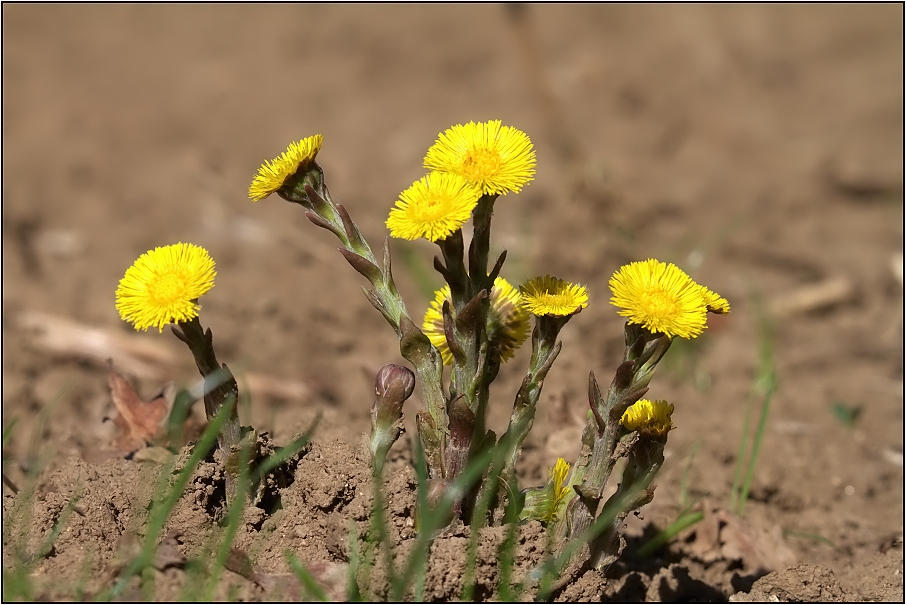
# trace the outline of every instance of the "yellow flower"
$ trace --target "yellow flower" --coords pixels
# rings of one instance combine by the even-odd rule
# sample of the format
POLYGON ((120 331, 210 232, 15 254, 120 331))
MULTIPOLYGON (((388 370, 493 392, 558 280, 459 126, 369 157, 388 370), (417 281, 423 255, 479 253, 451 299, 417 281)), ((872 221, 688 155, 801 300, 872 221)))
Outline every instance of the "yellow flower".
POLYGON ((621 418, 621 422, 628 431, 638 431, 644 434, 658 436, 664 436, 673 428, 671 418, 674 409, 674 405, 662 400, 652 401, 641 399, 627 409, 621 418))
POLYGON ((550 315, 555 316, 569 316, 588 306, 588 297, 586 287, 549 276, 532 278, 519 287, 523 298, 523 304, 529 313, 538 316, 550 315))
POLYGON ((557 459, 556 463, 549 473, 549 480, 553 488, 552 511, 555 515, 564 500, 571 491, 569 487, 564 485, 571 466, 562 457, 557 459))
POLYGON ((133 324, 136 330, 146 330, 151 327, 158 327, 161 333, 165 324, 190 320, 196 317, 200 308, 196 300, 213 287, 216 273, 214 262, 205 248, 191 244, 178 243, 173 245, 158 247, 141 255, 126 272, 116 291, 116 306, 122 319, 133 324))
POLYGON ((573 488, 566 484, 570 466, 563 458, 558 458, 554 466, 550 469, 548 479, 544 486, 535 488, 530 488, 524 492, 525 497, 523 510, 520 514, 521 519, 534 519, 549 524, 556 520, 569 497, 573 494, 573 488))
POLYGON ((708 312, 719 314, 726 314, 730 313, 730 305, 726 298, 721 297, 716 293, 703 286, 701 286, 702 292, 708 312))
POLYGON ((323 143, 323 135, 317 134, 292 143, 288 147, 282 154, 273 160, 267 161, 260 167, 249 188, 249 197, 254 201, 260 201, 281 188, 289 177, 293 175, 301 168, 314 160, 323 143))
POLYGON ((439 134, 437 141, 429 148, 424 161, 424 166, 431 169, 458 174, 478 186, 484 194, 504 194, 510 191, 517 192, 534 177, 536 161, 532 143, 526 134, 515 128, 501 125, 500 119, 478 123, 470 122, 464 125, 456 125, 439 134))
POLYGON ((446 338, 442 310, 443 304, 445 300, 450 300, 452 304, 450 287, 448 285, 443 287, 435 292, 435 299, 431 303, 424 316, 422 329, 436 349, 441 353, 444 365, 453 365, 453 356, 450 350, 446 338))
POLYGON ((676 266, 651 259, 631 263, 620 268, 611 278, 609 284, 613 294, 610 303, 622 309, 618 314, 629 318, 630 324, 640 324, 653 333, 661 333, 671 337, 695 338, 706 328, 707 305, 702 288, 676 266))
POLYGON ((487 331, 489 340, 498 346, 502 363, 508 361, 515 355, 515 351, 527 338, 530 332, 529 313, 523 308, 521 293, 502 277, 497 277, 491 290, 487 331))
MULTIPOLYGON (((517 348, 525 341, 529 334, 528 314, 522 307, 520 294, 508 281, 501 277, 497 277, 492 288, 489 314, 487 324, 488 339, 497 345, 502 363, 512 359, 517 348)), ((425 314, 422 329, 441 354, 445 365, 453 365, 453 357, 446 340, 443 321, 442 308, 445 300, 452 301, 449 286, 445 286, 435 292, 435 298, 425 314)))
POLYGON ((459 229, 470 217, 480 197, 480 191, 461 176, 434 171, 417 181, 401 194, 385 223, 393 237, 410 240, 421 238, 434 242, 444 239, 459 229))

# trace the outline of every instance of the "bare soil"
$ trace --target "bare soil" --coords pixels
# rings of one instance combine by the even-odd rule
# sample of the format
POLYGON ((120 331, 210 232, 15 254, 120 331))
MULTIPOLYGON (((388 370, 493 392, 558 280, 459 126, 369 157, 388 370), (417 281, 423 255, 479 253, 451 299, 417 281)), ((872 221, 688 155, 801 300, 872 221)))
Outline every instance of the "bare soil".
MULTIPOLYGON (((54 346, 34 330, 37 313, 170 353, 179 361, 135 374, 140 393, 148 398, 170 380, 186 387, 198 380, 190 356, 169 333, 136 335, 118 317, 112 300, 116 284, 133 259, 152 247, 186 240, 206 247, 218 263, 217 286, 203 298, 202 322, 213 329, 218 356, 239 374, 303 387, 261 389, 240 415, 273 443, 286 444, 322 412, 318 433, 265 506, 248 509, 235 544, 247 558, 233 563, 218 589, 219 598, 262 599, 299 597, 284 552, 293 552, 341 600, 351 525, 367 533, 372 483, 360 437, 368 431, 374 372, 385 363, 402 363, 392 331, 361 294, 362 281, 336 252, 333 237, 309 224, 300 209, 275 198, 252 204, 245 191, 260 162, 302 137, 321 132, 326 140, 319 157, 335 200, 345 205, 374 247, 387 234, 383 222, 398 193, 422 175, 421 156, 443 128, 470 120, 500 119, 529 133, 538 152, 538 176, 522 193, 497 203, 492 248, 509 250, 504 275, 513 283, 547 272, 588 286, 592 304, 567 325, 519 471, 523 485, 541 484, 558 455, 571 460, 578 451, 589 369, 606 383, 620 359, 623 323, 609 304, 608 278, 622 263, 653 257, 675 262, 732 302, 733 314, 712 320, 706 335, 669 353, 650 394, 676 403, 675 422, 654 502, 628 523, 628 553, 604 575, 589 571, 554 594, 559 601, 903 600, 903 5, 618 6, 614 5, 115 5, 6 4, 3 9, 3 427, 17 422, 3 451, 4 475, 17 486, 44 468, 33 497, 18 497, 4 484, 4 516, 24 513, 30 522, 14 530, 34 550, 75 497, 79 505, 32 574, 39 598, 63 599, 104 590, 144 532, 161 456, 147 453, 126 458, 110 449, 116 431, 102 352, 54 346), (725 512, 759 355, 758 309, 772 313, 778 383, 743 519, 725 512), (686 466, 689 492, 707 519, 649 558, 637 555, 640 544, 676 518, 686 466)), ((223 469, 203 462, 168 523, 154 571, 156 598, 176 599, 195 578, 190 560, 211 554, 222 514, 223 469)), ((388 481, 390 535, 403 556, 413 543, 414 485, 405 437, 394 450, 388 481)), ((395 276, 414 316, 421 312, 441 278, 430 270, 431 244, 393 241, 395 276)), ((432 546, 425 599, 458 599, 469 529, 454 526, 432 546)), ((503 367, 492 395, 490 428, 503 429, 529 355, 525 349, 503 367)), ((477 599, 495 597, 500 527, 480 536, 477 599)), ((520 528, 515 579, 542 560, 544 530, 533 522, 520 528)), ((377 596, 387 595, 378 574, 371 581, 377 596)))

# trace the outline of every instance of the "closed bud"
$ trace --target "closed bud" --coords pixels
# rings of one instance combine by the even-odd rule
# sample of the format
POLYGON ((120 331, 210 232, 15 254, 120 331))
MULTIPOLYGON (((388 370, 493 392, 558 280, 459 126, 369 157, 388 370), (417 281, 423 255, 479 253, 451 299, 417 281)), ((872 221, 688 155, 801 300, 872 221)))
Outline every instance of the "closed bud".
POLYGON ((375 381, 375 398, 372 408, 372 419, 374 424, 382 428, 388 427, 402 416, 402 408, 404 403, 412 394, 415 384, 414 374, 408 368, 393 364, 387 364, 377 373, 375 381))
POLYGON ((404 402, 411 396, 415 383, 414 374, 407 368, 392 364, 387 364, 377 373, 375 381, 375 398, 371 409, 372 429, 370 448, 373 456, 376 473, 380 473, 387 452, 403 431, 402 422, 402 410, 404 402))

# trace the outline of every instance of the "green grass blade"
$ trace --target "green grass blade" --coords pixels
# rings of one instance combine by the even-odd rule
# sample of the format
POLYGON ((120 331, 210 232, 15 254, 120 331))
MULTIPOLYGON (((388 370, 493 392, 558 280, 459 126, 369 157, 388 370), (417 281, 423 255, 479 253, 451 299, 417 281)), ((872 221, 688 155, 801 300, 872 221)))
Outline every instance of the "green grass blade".
POLYGON ((306 600, 315 600, 321 602, 325 602, 329 600, 326 594, 318 584, 308 570, 295 556, 291 551, 286 551, 286 557, 297 578, 305 589, 309 598, 306 600))
POLYGON ((414 586, 413 599, 419 601, 423 599, 424 580, 428 551, 435 532, 443 527, 453 508, 454 503, 465 494, 479 481, 490 465, 495 455, 502 457, 504 450, 499 445, 493 449, 482 453, 469 463, 459 477, 449 485, 439 503, 432 509, 428 508, 427 487, 427 470, 424 459, 424 455, 417 441, 416 454, 416 472, 419 480, 418 489, 419 519, 418 533, 414 547, 402 574, 398 577, 393 590, 393 600, 399 601, 403 598, 407 587, 414 586))
POLYGON ((738 505, 738 515, 742 515, 747 501, 751 485, 753 478, 758 455, 763 436, 766 426, 766 422, 774 388, 773 372, 770 378, 770 383, 765 393, 761 409, 759 423, 757 427, 748 461, 748 467, 745 479, 741 489, 738 505))
POLYGON ((251 484, 256 485, 270 472, 278 467, 306 446, 310 441, 321 420, 322 415, 319 411, 309 426, 301 436, 285 446, 279 449, 266 459, 259 464, 252 477, 251 484))
POLYGON ((7 444, 13 433, 14 428, 18 422, 18 418, 12 418, 7 426, 3 429, 2 436, 2 447, 6 447, 7 444))
POLYGON ((758 425, 756 429, 748 459, 748 466, 744 480, 741 486, 737 503, 737 514, 742 515, 750 490, 758 455, 765 430, 771 400, 777 384, 774 357, 774 331, 772 322, 760 302, 756 298, 756 307, 758 315, 759 349, 759 368, 756 382, 754 386, 754 392, 763 396, 758 425))
POLYGON ((746 403, 746 409, 737 457, 734 470, 734 477, 730 495, 729 510, 736 510, 739 501, 740 487, 742 481, 748 434, 751 411, 751 398, 746 403))
POLYGON ((186 465, 179 474, 172 488, 163 502, 152 510, 145 542, 141 552, 128 567, 119 580, 107 593, 99 597, 99 600, 111 600, 121 594, 126 588, 131 577, 145 569, 151 562, 166 521, 185 489, 196 467, 205 457, 215 442, 222 427, 229 418, 233 408, 236 404, 235 397, 230 397, 216 416, 209 423, 195 447, 186 465))
POLYGON ((224 533, 214 564, 207 581, 204 593, 204 600, 209 602, 214 600, 214 595, 227 561, 246 506, 246 495, 249 490, 249 463, 252 444, 241 449, 239 453, 239 473, 234 499, 229 505, 224 533))
POLYGON ((182 389, 176 394, 172 408, 167 420, 166 425, 167 444, 172 451, 177 452, 183 444, 184 432, 185 423, 191 411, 193 405, 197 400, 188 390, 182 389))
POLYGON ((681 482, 679 498, 680 506, 685 509, 687 506, 688 482, 692 465, 701 445, 701 439, 697 439, 695 443, 684 470, 681 482))
POLYGON ((539 578, 539 589, 536 597, 536 601, 549 601, 554 585, 565 565, 579 549, 601 535, 613 522, 622 509, 638 498, 641 493, 650 485, 652 477, 647 481, 643 481, 629 489, 622 497, 607 503, 590 526, 575 538, 569 541, 558 555, 549 557, 543 564, 531 572, 531 576, 539 578))
POLYGON ((365 600, 361 591, 357 580, 359 569, 362 563, 361 558, 361 552, 359 547, 360 541, 354 522, 350 527, 350 533, 348 541, 350 546, 346 596, 348 601, 353 602, 361 602, 365 600))
POLYGON ((829 539, 819 534, 791 531, 783 531, 784 536, 788 536, 797 537, 827 544, 833 548, 836 548, 835 543, 829 539))
POLYGON ((673 522, 645 543, 638 551, 638 555, 642 557, 647 557, 672 540, 677 535, 684 530, 700 522, 704 517, 703 513, 699 511, 695 511, 680 516, 673 522))

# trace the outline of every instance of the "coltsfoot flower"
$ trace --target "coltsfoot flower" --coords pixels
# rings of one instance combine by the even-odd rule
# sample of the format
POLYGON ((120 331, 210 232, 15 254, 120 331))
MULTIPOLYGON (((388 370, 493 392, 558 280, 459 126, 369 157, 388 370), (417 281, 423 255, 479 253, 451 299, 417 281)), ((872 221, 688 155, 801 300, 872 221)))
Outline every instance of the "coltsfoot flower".
POLYGON ((529 488, 524 491, 524 507, 519 516, 523 519, 534 519, 549 524, 557 519, 561 508, 574 491, 565 484, 571 466, 563 458, 559 458, 549 472, 548 479, 544 486, 536 488, 529 488))
MULTIPOLYGON (((704 288, 696 283, 684 272, 673 264, 649 259, 622 266, 611 278, 609 284, 613 294, 610 303, 622 309, 618 314, 628 318, 630 324, 640 324, 651 332, 664 334, 670 337, 678 336, 689 339, 697 337, 705 329, 709 299, 717 306, 718 301, 706 297, 704 288)), ((723 300, 728 312, 730 305, 723 300)))
POLYGON ((621 423, 628 431, 638 431, 642 434, 652 436, 660 437, 664 436, 673 428, 671 418, 674 408, 673 404, 670 404, 663 400, 649 400, 641 399, 627 409, 621 418, 621 423))
POLYGON ((523 305, 529 313, 538 316, 569 316, 588 306, 588 295, 585 287, 548 275, 548 276, 532 278, 523 284, 520 289, 523 299, 523 305))
POLYGON ((141 255, 126 272, 116 291, 116 306, 122 319, 133 324, 136 330, 146 330, 151 327, 156 327, 162 332, 164 326, 169 323, 189 321, 197 316, 200 308, 196 300, 213 287, 216 274, 214 261, 203 247, 187 243, 178 243, 173 245, 158 247, 141 255))
POLYGON ((553 488, 552 511, 556 514, 564 500, 568 497, 571 491, 564 483, 566 481, 570 468, 570 464, 561 457, 559 457, 549 474, 549 481, 553 488))
POLYGON ((421 238, 434 242, 444 239, 462 227, 471 216, 480 196, 480 189, 459 175, 434 171, 422 178, 401 193, 396 205, 391 211, 386 223, 392 237, 410 240, 421 238))
POLYGON ((461 124, 454 126, 439 134, 437 140, 429 149, 424 160, 424 166, 431 169, 460 175, 479 187, 484 194, 505 194, 510 191, 517 192, 534 177, 536 160, 531 140, 525 133, 515 128, 501 125, 500 119, 486 122, 461 124))
MULTIPOLYGON (((528 312, 522 307, 522 298, 518 290, 502 277, 497 277, 491 290, 489 314, 487 324, 488 339, 497 345, 502 363, 514 358, 515 351, 528 337, 530 329, 528 312)), ((441 354, 445 365, 453 365, 453 357, 446 340, 443 322, 442 308, 445 300, 452 302, 450 287, 445 286, 435 292, 435 297, 425 314, 422 329, 441 354)))
POLYGON ((288 147, 281 155, 271 161, 265 161, 259 169, 249 188, 249 197, 254 201, 260 201, 281 188, 289 177, 295 174, 300 168, 304 168, 314 160, 323 143, 323 135, 317 134, 292 143, 288 147))

